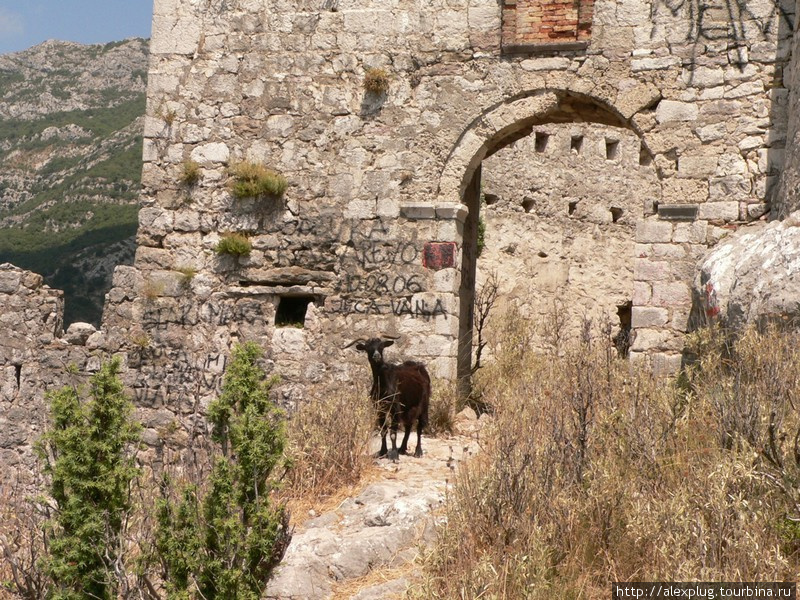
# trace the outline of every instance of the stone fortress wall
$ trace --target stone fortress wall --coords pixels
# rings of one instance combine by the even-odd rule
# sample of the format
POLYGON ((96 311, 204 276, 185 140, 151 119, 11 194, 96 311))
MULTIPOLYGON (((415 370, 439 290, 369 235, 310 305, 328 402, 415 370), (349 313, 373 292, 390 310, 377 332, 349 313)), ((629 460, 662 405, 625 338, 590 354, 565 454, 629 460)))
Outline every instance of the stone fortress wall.
POLYGON ((233 342, 252 339, 267 349, 266 363, 284 378, 283 401, 299 402, 309 385, 332 386, 368 378, 363 359, 344 343, 382 333, 400 335, 399 353, 427 361, 437 376, 452 378, 469 370, 472 294, 489 270, 496 270, 507 300, 533 315, 551 300, 591 305, 614 322, 619 306, 628 306, 634 338, 630 358, 667 373, 678 368, 692 301, 690 287, 697 257, 729 230, 769 212, 782 165, 789 118, 788 70, 795 10, 794 0, 681 0, 599 0, 568 3, 551 0, 156 0, 151 47, 142 203, 135 265, 117 269, 101 329, 81 351, 94 361, 97 354, 121 353, 127 358, 127 379, 153 444, 168 434, 183 444, 218 386, 233 342), (234 199, 229 189, 230 167, 240 161, 258 161, 282 172, 291 183, 283 200, 234 199), (254 246, 250 256, 234 259, 213 252, 221 234, 245 232, 254 246), (366 71, 377 66, 390 74, 389 90, 378 95, 362 89, 366 71), (201 180, 191 187, 180 183, 185 161, 200 164, 201 180), (481 211, 487 227, 487 250, 477 258, 477 232, 481 211), (481 207, 488 193, 499 200, 481 207))

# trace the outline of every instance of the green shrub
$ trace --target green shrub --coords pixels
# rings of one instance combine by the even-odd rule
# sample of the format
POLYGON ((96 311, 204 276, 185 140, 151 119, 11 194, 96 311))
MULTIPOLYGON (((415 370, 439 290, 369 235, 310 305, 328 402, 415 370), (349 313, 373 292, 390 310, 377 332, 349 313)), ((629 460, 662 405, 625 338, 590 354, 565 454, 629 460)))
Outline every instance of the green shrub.
POLYGON ((44 528, 47 552, 42 562, 42 568, 52 582, 48 597, 62 600, 76 600, 88 597, 109 600, 117 597, 118 582, 115 568, 119 566, 120 538, 131 506, 130 485, 137 475, 132 448, 139 438, 139 426, 132 419, 133 405, 125 395, 119 376, 121 362, 117 357, 107 363, 91 378, 89 399, 83 402, 76 388, 68 387, 49 395, 51 427, 40 444, 40 455, 44 462, 44 472, 49 477, 48 493, 52 499, 53 511, 44 528))
POLYGON ((379 95, 388 91, 390 79, 387 71, 382 68, 370 68, 366 70, 363 85, 364 88, 367 92, 379 95))
POLYGON ((219 447, 206 485, 187 486, 175 494, 167 480, 163 484, 164 496, 157 505, 158 529, 155 542, 155 550, 163 569, 162 578, 166 583, 169 598, 203 598, 207 600, 258 600, 269 577, 281 558, 291 536, 288 526, 289 517, 284 505, 274 502, 275 475, 283 466, 283 454, 286 441, 283 415, 268 397, 276 378, 267 379, 257 362, 262 353, 257 344, 247 343, 235 347, 230 365, 226 372, 221 395, 209 405, 208 419, 212 427, 212 439, 219 447))
POLYGON ((268 196, 279 198, 283 196, 288 186, 288 182, 286 178, 277 172, 262 165, 249 162, 242 162, 232 167, 231 171, 233 178, 231 189, 233 195, 237 198, 259 197, 268 196))
POLYGON ((238 257, 249 255, 252 249, 252 245, 250 241, 245 235, 235 233, 222 236, 215 248, 216 254, 225 254, 238 257))

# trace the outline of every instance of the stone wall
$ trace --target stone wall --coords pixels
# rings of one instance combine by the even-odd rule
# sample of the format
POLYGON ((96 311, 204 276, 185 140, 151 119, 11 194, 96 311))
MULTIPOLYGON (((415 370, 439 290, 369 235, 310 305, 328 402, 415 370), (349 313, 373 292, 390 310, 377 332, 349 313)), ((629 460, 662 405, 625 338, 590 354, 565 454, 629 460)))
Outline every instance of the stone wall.
POLYGON ((636 226, 644 211, 653 212, 653 204, 660 195, 660 185, 655 167, 649 159, 643 160, 640 138, 627 129, 602 125, 575 124, 541 125, 530 135, 501 150, 484 161, 482 169, 483 204, 481 211, 486 224, 485 247, 478 261, 478 281, 480 286, 492 272, 498 277, 502 302, 515 305, 523 316, 541 325, 554 321, 555 312, 564 321, 565 337, 576 336, 587 317, 596 326, 610 326, 614 337, 629 325, 634 287, 634 245, 636 226))
MULTIPOLYGON (((553 127, 584 130, 585 145, 625 157, 609 169, 607 186, 623 191, 595 190, 569 214, 533 198, 532 210, 514 206, 521 219, 487 220, 489 240, 501 226, 511 240, 533 219, 551 241, 517 244, 517 257, 494 247, 481 260, 481 271, 506 263, 526 265, 527 282, 506 288, 531 287, 542 303, 554 293, 566 299, 573 312, 601 296, 606 314, 629 301, 635 331, 633 357, 672 370, 678 365, 690 304, 689 286, 695 258, 730 226, 760 217, 767 211, 781 164, 787 124, 787 91, 782 82, 791 39, 794 3, 760 0, 735 5, 709 0, 674 7, 661 1, 596 0, 587 47, 503 54, 503 9, 493 0, 270 2, 266 3, 162 0, 155 7, 145 151, 145 191, 135 268, 122 270, 104 322, 110 339, 147 341, 136 398, 156 410, 212 393, 231 343, 244 338, 261 342, 286 380, 287 401, 298 397, 307 382, 333 382, 365 376, 358 356, 338 349, 349 339, 384 333, 403 334, 402 352, 428 361, 439 376, 454 376, 459 338, 468 337, 473 238, 478 208, 466 195, 484 158, 525 136, 553 127), (236 201, 228 190, 229 166, 243 160, 261 162, 284 173, 291 183, 283 202, 236 201), (212 250, 221 234, 235 230, 250 235, 255 251, 238 261, 217 257, 212 250), (276 326, 276 312, 284 302, 308 305, 303 327, 276 326), (367 69, 383 67, 392 77, 386 94, 366 93, 362 85, 367 69), (202 165, 201 181, 189 190, 180 184, 181 164, 190 159, 202 165), (604 127, 619 133, 609 149, 604 127), (622 209, 622 221, 615 222, 611 208, 622 209), (183 280, 187 268, 198 272, 189 282, 183 280)), ((575 186, 591 180, 595 167, 567 156, 544 164, 551 191, 564 199, 589 193, 575 186)), ((566 137, 554 129, 552 143, 566 147, 566 137)), ((489 206, 487 217, 502 210, 489 206)))
MULTIPOLYGON (((785 164, 780 177, 780 187, 775 199, 773 210, 773 216, 782 219, 800 208, 800 149, 800 105, 800 71, 800 65, 797 60, 792 60, 785 70, 784 83, 790 91, 787 111, 789 115, 786 148, 785 164)), ((792 49, 792 56, 796 57, 800 51, 800 36, 795 33, 792 49)))
POLYGON ((82 376, 68 373, 94 369, 100 362, 92 360, 84 345, 85 338, 72 344, 65 339, 63 333, 63 293, 45 286, 40 275, 19 269, 7 263, 0 265, 0 329, 2 336, 0 347, 0 495, 6 485, 27 480, 33 474, 33 445, 44 431, 46 416, 44 394, 68 383, 78 384, 82 376))

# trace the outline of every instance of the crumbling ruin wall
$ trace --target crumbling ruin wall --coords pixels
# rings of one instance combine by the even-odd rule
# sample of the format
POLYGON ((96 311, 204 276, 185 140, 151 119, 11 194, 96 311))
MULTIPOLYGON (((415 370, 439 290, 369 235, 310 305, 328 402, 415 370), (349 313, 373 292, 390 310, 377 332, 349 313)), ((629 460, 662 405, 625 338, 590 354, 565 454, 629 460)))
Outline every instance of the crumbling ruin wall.
POLYGON ((45 393, 69 384, 76 385, 84 379, 80 373, 99 368, 101 352, 98 348, 91 352, 86 346, 86 336, 65 335, 63 331, 63 293, 44 285, 42 276, 7 264, 0 265, 0 402, 0 494, 5 493, 5 486, 28 482, 34 473, 34 444, 44 431, 46 418, 45 393))

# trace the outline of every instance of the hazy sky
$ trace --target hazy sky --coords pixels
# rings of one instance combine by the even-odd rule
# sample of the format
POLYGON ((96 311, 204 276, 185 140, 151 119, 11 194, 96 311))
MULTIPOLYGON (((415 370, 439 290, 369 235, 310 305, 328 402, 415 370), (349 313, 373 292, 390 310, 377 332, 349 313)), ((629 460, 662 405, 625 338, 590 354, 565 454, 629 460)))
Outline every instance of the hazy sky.
POLYGON ((150 37, 153 0, 0 0, 0 54, 22 50, 38 44, 48 39, 54 39, 84 43, 104 43, 131 37, 150 37))

